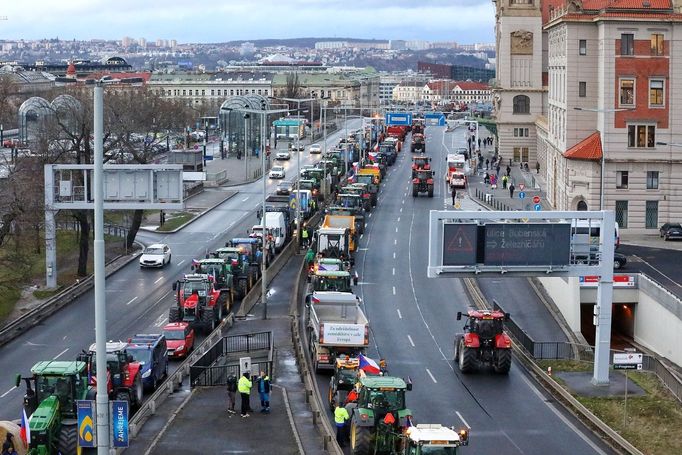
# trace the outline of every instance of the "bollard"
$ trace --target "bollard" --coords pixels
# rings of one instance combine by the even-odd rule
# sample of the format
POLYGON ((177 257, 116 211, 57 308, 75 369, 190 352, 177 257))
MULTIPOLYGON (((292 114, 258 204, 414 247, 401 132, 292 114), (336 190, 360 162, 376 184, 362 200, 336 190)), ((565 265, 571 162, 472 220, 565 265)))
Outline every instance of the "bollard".
POLYGON ((550 366, 548 366, 547 371, 548 376, 550 376, 551 378, 552 374, 552 367, 550 366))
POLYGON ((310 403, 310 399, 312 395, 312 390, 308 389, 306 389, 305 397, 305 401, 306 403, 310 403))

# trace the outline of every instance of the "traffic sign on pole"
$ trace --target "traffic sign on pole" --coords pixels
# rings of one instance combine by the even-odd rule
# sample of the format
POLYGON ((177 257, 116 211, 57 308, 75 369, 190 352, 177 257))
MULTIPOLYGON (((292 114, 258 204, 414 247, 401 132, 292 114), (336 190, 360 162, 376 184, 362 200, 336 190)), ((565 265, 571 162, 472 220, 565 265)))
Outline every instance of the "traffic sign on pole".
POLYGON ((533 197, 533 201, 535 204, 539 204, 541 200, 540 196, 537 196, 537 195, 533 197))
POLYGON ((519 183, 518 186, 519 190, 522 191, 525 189, 525 184, 523 183, 519 183))
POLYGON ((520 191, 518 195, 518 196, 520 199, 524 199, 526 197, 526 193, 522 191, 520 191))
POLYGON ((541 211, 542 209, 542 208, 541 204, 535 204, 534 206, 534 210, 537 211, 541 211))

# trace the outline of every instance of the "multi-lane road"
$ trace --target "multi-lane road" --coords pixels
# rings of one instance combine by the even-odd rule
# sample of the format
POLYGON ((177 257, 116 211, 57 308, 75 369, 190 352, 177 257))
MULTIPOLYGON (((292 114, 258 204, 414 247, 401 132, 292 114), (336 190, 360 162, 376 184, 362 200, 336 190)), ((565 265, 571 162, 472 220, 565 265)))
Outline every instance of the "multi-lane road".
MULTIPOLYGON (((262 180, 238 187, 239 193, 175 234, 159 234, 140 231, 137 238, 142 243, 164 242, 171 246, 173 262, 163 269, 153 270, 141 270, 135 260, 106 280, 107 339, 124 340, 137 333, 158 333, 167 322, 168 310, 173 302, 172 283, 190 271, 191 260, 224 245, 225 241, 234 237, 243 237, 248 229, 258 222, 254 213, 262 199, 262 180)), ((94 320, 94 291, 89 291, 63 309, 45 320, 41 324, 26 331, 0 349, 0 420, 12 420, 20 418, 24 388, 14 388, 15 373, 28 375, 32 366, 38 361, 54 359, 66 360, 75 358, 80 351, 89 347, 95 341, 94 320)), ((289 162, 284 163, 288 179, 294 178, 297 171, 297 160, 294 154, 289 162)), ((301 166, 319 160, 319 155, 312 157, 306 152, 301 154, 301 166)), ((343 130, 329 136, 329 143, 337 143, 343 130)), ((267 183, 268 192, 274 192, 278 181, 274 180, 267 183)), ((349 121, 349 128, 359 128, 360 120, 349 121)))
MULTIPOLYGON (((391 375, 411 378, 415 387, 407 396, 408 407, 412 410, 417 423, 435 423, 471 427, 471 450, 478 454, 602 454, 611 452, 577 421, 560 409, 518 365, 514 364, 508 376, 502 376, 489 372, 467 375, 460 374, 454 363, 453 338, 464 322, 456 320, 456 313, 472 306, 460 279, 430 279, 426 278, 429 222, 429 210, 443 210, 450 198, 441 182, 445 169, 445 154, 450 145, 464 146, 464 130, 460 127, 452 133, 445 133, 442 127, 428 126, 426 132, 428 154, 432 157, 437 184, 434 197, 412 197, 410 182, 410 151, 406 146, 382 185, 379 204, 369 218, 369 225, 360 241, 359 253, 356 261, 361 283, 358 290, 371 325, 370 357, 385 358, 391 375)), ((525 279, 505 279, 504 286, 489 286, 486 292, 502 302, 510 295, 515 297, 528 292, 525 279)), ((328 376, 318 374, 317 381, 324 398, 328 385, 328 376)), ((536 324, 556 324, 547 316, 535 319, 536 324)))

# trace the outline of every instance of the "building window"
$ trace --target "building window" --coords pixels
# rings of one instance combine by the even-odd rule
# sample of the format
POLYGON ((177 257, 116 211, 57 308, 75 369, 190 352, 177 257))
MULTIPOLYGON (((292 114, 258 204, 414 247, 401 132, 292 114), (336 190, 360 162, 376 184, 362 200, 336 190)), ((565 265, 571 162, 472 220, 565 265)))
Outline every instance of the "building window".
POLYGON ((205 96, 205 89, 202 89, 201 91, 201 95, 202 97, 205 96))
POLYGON ((529 128, 515 128, 514 127, 513 132, 514 137, 529 137, 529 128))
POLYGON ((619 200, 621 201, 615 201, 615 215, 616 221, 620 228, 627 228, 628 218, 628 201, 619 200))
POLYGON ((652 107, 664 107, 664 80, 658 79, 653 79, 649 81, 649 105, 652 107))
POLYGON ((658 201, 646 201, 645 206, 645 229, 656 229, 658 226, 658 201))
POLYGON ((211 96, 214 96, 215 94, 215 90, 213 89, 212 88, 210 92, 211 96))
POLYGON ((230 96, 234 96, 234 89, 231 89, 230 92, 230 96))
POLYGON ((655 125, 628 125, 628 147, 647 148, 655 148, 655 125))
POLYGON ((659 187, 659 171, 647 171, 647 175, 646 186, 647 189, 658 189, 659 187))
POLYGON ((579 84, 579 97, 586 97, 586 82, 582 81, 580 81, 579 84))
POLYGON ((185 96, 186 94, 186 89, 183 89, 182 91, 182 95, 185 96))
POLYGON ((635 102, 635 79, 620 79, 620 106, 634 106, 635 102))
POLYGON ((664 34, 651 34, 651 55, 656 56, 660 56, 664 55, 664 34))
POLYGON ((579 40, 579 55, 586 55, 587 53, 587 40, 579 40))
POLYGON ((621 55, 625 56, 630 55, 634 55, 634 34, 621 34, 621 55))
POLYGON ((628 187, 629 172, 627 171, 617 171, 616 174, 616 188, 619 189, 627 189, 628 187))
POLYGON ((513 114, 530 114, 530 100, 528 96, 522 95, 518 95, 513 98, 513 114))

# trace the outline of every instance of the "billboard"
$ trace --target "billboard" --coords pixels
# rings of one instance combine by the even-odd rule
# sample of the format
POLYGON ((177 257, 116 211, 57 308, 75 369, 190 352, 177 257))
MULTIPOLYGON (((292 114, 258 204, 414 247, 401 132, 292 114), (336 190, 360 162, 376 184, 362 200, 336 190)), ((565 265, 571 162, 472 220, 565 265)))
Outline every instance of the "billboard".
POLYGON ((96 445, 95 400, 77 400, 77 414, 78 436, 78 447, 85 448, 95 448, 96 445))

